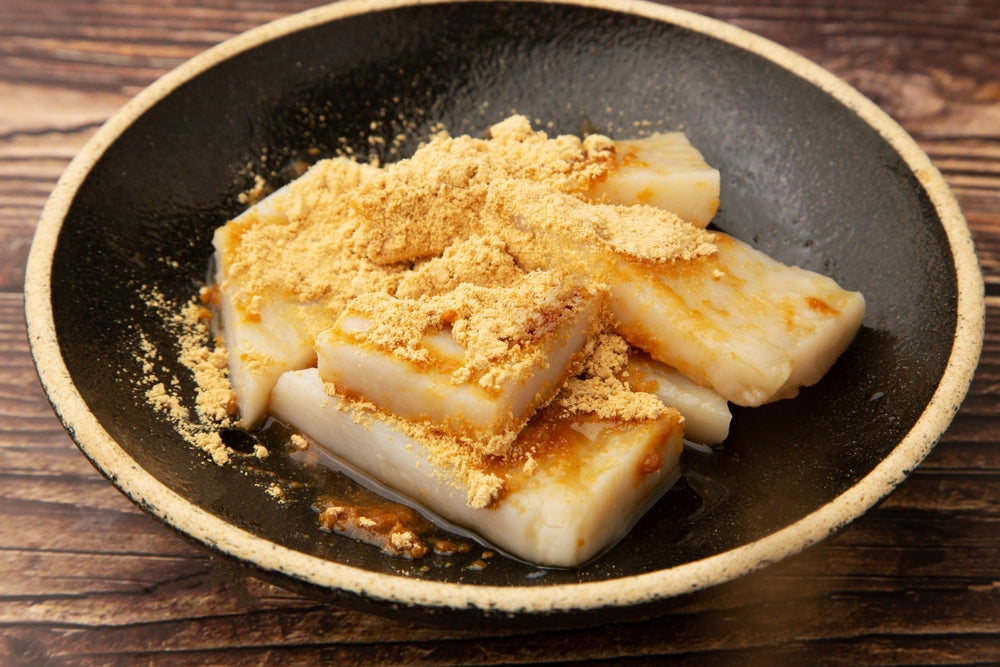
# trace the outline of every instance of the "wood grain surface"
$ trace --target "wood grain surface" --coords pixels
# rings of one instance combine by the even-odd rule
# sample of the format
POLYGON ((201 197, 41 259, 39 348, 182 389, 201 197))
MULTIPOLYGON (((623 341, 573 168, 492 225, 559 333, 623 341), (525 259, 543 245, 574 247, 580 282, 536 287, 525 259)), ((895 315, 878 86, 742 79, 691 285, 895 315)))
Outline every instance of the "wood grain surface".
POLYGON ((24 329, 22 288, 26 255, 38 216, 61 171, 101 123, 156 77, 230 35, 315 4, 272 0, 0 0, 0 665, 162 665, 599 663, 603 661, 713 665, 746 664, 1000 664, 1000 205, 1000 4, 993 0, 890 2, 879 0, 751 0, 677 3, 681 7, 725 20, 784 44, 846 79, 898 120, 930 155, 956 194, 973 231, 987 283, 987 335, 981 363, 967 400, 940 444, 908 480, 875 509, 834 537, 812 549, 748 577, 684 599, 660 619, 572 631, 470 633, 411 624, 322 605, 254 579, 185 541, 143 514, 99 475, 71 442, 50 409, 33 370, 24 329))

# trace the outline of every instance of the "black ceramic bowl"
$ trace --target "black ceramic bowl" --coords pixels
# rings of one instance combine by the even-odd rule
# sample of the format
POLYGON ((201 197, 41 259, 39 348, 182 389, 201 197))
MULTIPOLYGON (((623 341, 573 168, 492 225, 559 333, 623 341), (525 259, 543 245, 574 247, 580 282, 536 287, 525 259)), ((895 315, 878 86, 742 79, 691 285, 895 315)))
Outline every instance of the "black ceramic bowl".
MULTIPOLYGON (((908 136, 872 103, 828 73, 771 42, 715 21, 652 4, 599 1, 578 3, 340 3, 278 21, 232 39, 181 66, 143 92, 102 128, 68 169, 44 211, 30 257, 25 291, 30 340, 41 380, 64 425, 95 466, 143 509, 180 532, 272 579, 344 605, 469 622, 493 615, 534 623, 585 623, 655 611, 674 596, 723 582, 813 545, 868 509, 904 479, 937 442, 967 391, 983 340, 983 285, 965 220, 936 170, 908 136), (281 505, 268 496, 263 480, 282 480, 310 490, 324 474, 282 455, 216 466, 135 390, 145 373, 135 354, 140 335, 159 350, 170 351, 176 335, 142 295, 152 289, 177 302, 191 297, 205 274, 213 230, 243 208, 238 196, 262 173, 276 186, 288 177, 284 165, 349 149, 390 161, 406 154, 440 122, 454 133, 478 133, 513 110, 525 114, 553 134, 596 129, 616 137, 632 136, 644 129, 683 129, 722 175, 722 202, 716 225, 785 261, 831 275, 846 287, 864 292, 869 308, 859 337, 822 382, 794 399, 750 411, 736 409, 730 440, 715 454, 687 452, 683 480, 609 553, 579 570, 543 570, 498 556, 483 569, 468 569, 464 560, 411 562, 383 556, 373 547, 319 530, 307 490, 281 505)), ((161 361, 191 398, 191 379, 168 354, 161 361)))

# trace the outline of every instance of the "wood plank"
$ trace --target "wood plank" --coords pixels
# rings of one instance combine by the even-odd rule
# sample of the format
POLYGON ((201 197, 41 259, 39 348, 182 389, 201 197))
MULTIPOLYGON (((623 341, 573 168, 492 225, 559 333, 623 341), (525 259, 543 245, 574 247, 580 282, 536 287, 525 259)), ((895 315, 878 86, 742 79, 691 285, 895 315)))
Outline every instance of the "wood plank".
MULTIPOLYGON (((588 630, 502 634, 486 637, 467 632, 439 630, 391 622, 377 623, 378 635, 356 630, 375 630, 371 618, 323 608, 272 610, 262 613, 204 617, 196 633, 175 622, 138 623, 121 627, 100 626, 89 628, 24 624, 16 627, 11 634, 49 659, 77 655, 100 662, 142 654, 154 664, 177 664, 170 660, 205 661, 226 659, 227 664, 244 664, 232 654, 231 637, 240 636, 238 656, 273 662, 275 654, 294 655, 297 659, 336 658, 351 663, 417 660, 452 664, 509 664, 683 656, 702 658, 722 653, 740 660, 751 656, 820 655, 832 644, 849 646, 875 636, 887 644, 946 645, 951 641, 978 638, 983 651, 995 644, 996 623, 981 621, 971 628, 966 618, 955 614, 962 592, 923 591, 912 596, 910 606, 901 611, 891 596, 851 595, 817 596, 792 605, 751 604, 745 607, 663 617, 645 622, 611 625, 588 630), (813 620, 803 632, 793 633, 805 617, 813 620)), ((997 618, 998 596, 995 591, 971 596, 984 619, 997 618)))

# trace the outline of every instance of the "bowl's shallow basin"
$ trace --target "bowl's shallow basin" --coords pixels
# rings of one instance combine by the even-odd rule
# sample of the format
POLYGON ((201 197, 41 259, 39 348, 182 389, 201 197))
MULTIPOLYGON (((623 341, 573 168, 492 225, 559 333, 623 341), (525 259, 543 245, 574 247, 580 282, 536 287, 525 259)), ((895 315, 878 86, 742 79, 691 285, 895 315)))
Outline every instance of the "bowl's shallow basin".
MULTIPOLYGON (((650 4, 604 2, 573 4, 344 2, 297 15, 239 36, 180 67, 146 90, 103 127, 65 173, 42 216, 28 266, 26 308, 35 363, 54 407, 81 449, 112 482, 145 510, 191 538, 282 583, 337 602, 374 610, 473 622, 494 615, 532 623, 585 623, 655 611, 675 596, 723 582, 810 546, 858 516, 891 491, 931 451, 967 391, 982 342, 982 284, 967 226, 937 171, 909 137, 861 95, 821 69, 769 42, 712 20, 650 4), (176 302, 189 299, 205 276, 213 230, 242 209, 239 197, 263 173, 276 186, 288 179, 287 165, 349 149, 387 161, 406 155, 440 123, 454 133, 479 133, 513 110, 535 119, 551 134, 598 130, 622 138, 651 129, 683 129, 722 175, 722 204, 714 224, 785 261, 830 275, 847 288, 863 291, 869 305, 861 333, 825 379, 798 397, 753 410, 736 410, 730 438, 717 453, 687 452, 683 480, 609 553, 581 569, 545 571, 498 555, 483 569, 467 569, 463 560, 406 562, 319 529, 308 495, 325 473, 283 456, 216 466, 142 398, 143 367, 135 354, 141 335, 160 350, 172 350, 175 335, 143 295, 153 290, 176 302), (304 482, 302 494, 279 506, 266 495, 262 478, 304 482)), ((168 354, 161 361, 192 398, 194 385, 168 354)))

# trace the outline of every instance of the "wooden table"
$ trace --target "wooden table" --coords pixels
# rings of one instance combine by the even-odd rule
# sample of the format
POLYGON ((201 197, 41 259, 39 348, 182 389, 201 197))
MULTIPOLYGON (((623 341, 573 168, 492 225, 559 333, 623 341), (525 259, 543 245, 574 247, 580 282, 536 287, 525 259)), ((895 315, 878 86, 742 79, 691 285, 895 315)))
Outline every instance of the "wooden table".
POLYGON ((229 35, 312 5, 305 0, 119 0, 0 0, 0 664, 175 664, 396 663, 596 662, 616 657, 704 664, 1000 663, 1000 277, 1000 5, 994 0, 735 0, 678 4, 768 36, 832 70, 868 95, 910 131, 944 173, 971 224, 986 277, 988 330, 981 364, 967 401, 939 446, 896 492, 833 539, 747 578, 691 597, 660 619, 577 631, 476 633, 418 626, 321 605, 247 576, 203 552, 144 515, 92 469, 62 429, 39 387, 29 354, 21 309, 25 261, 37 217, 60 172, 104 120, 160 74, 229 35))

